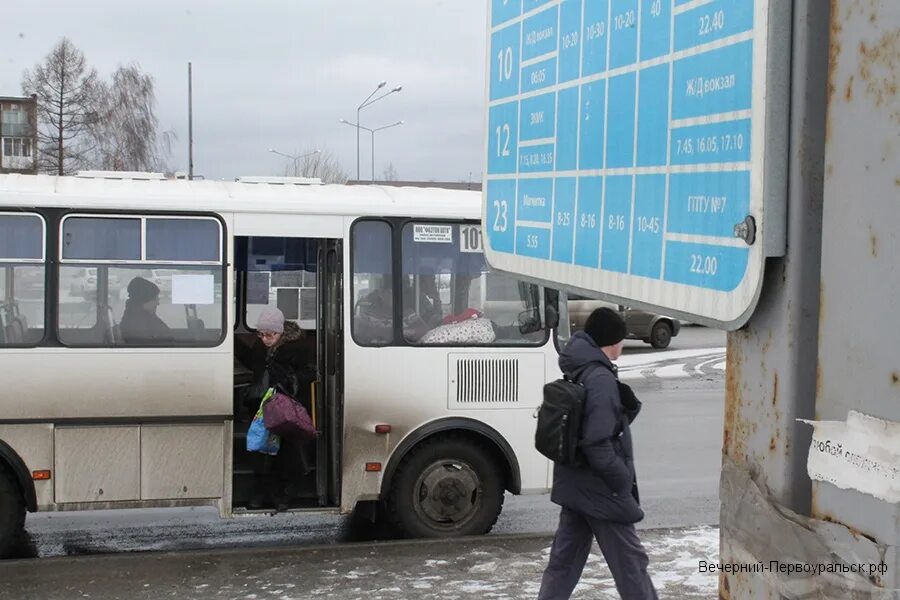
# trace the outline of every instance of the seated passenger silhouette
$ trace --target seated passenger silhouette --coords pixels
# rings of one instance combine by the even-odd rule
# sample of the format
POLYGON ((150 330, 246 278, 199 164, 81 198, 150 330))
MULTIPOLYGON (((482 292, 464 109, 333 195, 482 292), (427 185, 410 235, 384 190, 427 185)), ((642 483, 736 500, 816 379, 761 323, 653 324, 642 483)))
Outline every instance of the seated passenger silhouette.
POLYGON ((120 325, 123 340, 127 344, 160 344, 172 339, 169 327, 157 316, 156 311, 159 304, 159 298, 160 290, 155 284, 141 277, 135 277, 128 285, 127 290, 129 295, 120 325))

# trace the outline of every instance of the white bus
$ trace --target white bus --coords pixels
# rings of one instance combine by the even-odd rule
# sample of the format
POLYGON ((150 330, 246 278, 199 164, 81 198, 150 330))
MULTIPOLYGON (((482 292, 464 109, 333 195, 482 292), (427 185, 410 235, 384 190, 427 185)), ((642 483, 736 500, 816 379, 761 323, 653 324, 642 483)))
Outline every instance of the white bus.
POLYGON ((395 526, 408 536, 453 536, 488 532, 500 512, 505 490, 514 494, 546 492, 550 486, 550 463, 533 449, 534 414, 544 382, 559 376, 552 335, 555 293, 489 270, 481 250, 479 193, 433 189, 299 184, 261 180, 226 182, 110 178, 94 173, 90 177, 0 176, 0 550, 6 551, 24 524, 25 512, 214 505, 223 517, 249 512, 266 456, 246 452, 245 435, 253 412, 241 405, 241 389, 254 377, 239 358, 258 340, 253 326, 264 307, 277 306, 304 331, 310 372, 315 374, 308 405, 320 436, 307 450, 308 462, 289 471, 288 509, 346 512, 380 503, 395 526), (123 335, 120 325, 131 281, 143 277, 160 289, 157 315, 169 328, 166 340, 143 341, 123 335))

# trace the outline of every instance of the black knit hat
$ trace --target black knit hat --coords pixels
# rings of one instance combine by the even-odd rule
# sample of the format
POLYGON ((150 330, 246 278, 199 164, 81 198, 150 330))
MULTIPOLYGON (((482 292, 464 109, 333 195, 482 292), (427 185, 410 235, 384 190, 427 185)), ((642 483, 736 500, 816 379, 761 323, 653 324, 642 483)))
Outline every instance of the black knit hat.
POLYGON ((127 288, 130 299, 142 304, 159 296, 161 290, 155 284, 141 277, 135 277, 129 284, 127 288))
POLYGON ((600 348, 617 344, 626 337, 627 331, 625 322, 621 316, 613 310, 607 307, 603 307, 595 310, 590 314, 585 324, 584 329, 585 333, 590 336, 600 348))

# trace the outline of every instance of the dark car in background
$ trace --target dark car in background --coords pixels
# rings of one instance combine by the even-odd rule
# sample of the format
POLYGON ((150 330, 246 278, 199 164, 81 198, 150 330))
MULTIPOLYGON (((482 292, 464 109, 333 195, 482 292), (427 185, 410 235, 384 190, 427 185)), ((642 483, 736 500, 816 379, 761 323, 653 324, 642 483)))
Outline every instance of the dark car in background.
POLYGON ((681 328, 680 320, 667 316, 570 294, 568 298, 568 314, 572 333, 583 329, 585 322, 590 314, 596 309, 605 306, 617 311, 626 322, 628 339, 642 340, 657 349, 663 349, 668 347, 673 337, 677 336, 681 328))

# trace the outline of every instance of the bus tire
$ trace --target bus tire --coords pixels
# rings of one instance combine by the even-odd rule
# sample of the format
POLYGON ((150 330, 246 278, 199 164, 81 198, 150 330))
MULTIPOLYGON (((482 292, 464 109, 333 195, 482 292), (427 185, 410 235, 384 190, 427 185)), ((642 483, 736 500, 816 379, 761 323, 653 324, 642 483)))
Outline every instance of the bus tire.
POLYGON ((453 435, 441 435, 414 448, 403 458, 394 476, 386 502, 390 520, 405 537, 452 537, 485 534, 491 530, 501 512, 504 496, 503 474, 496 462, 492 450, 483 442, 465 436, 453 435))
POLYGON ((16 543, 24 533, 24 528, 26 508, 25 501, 18 484, 13 475, 7 468, 0 464, 0 558, 6 558, 12 551, 16 543))

